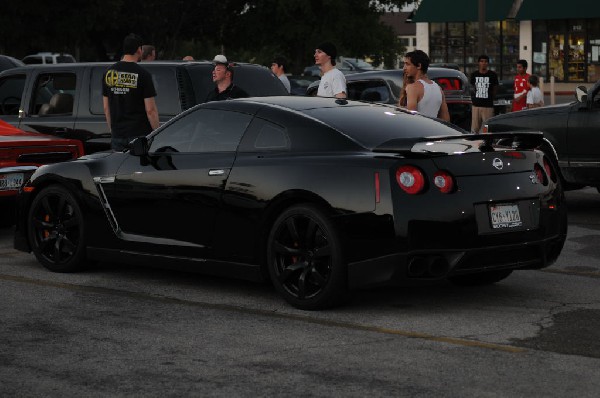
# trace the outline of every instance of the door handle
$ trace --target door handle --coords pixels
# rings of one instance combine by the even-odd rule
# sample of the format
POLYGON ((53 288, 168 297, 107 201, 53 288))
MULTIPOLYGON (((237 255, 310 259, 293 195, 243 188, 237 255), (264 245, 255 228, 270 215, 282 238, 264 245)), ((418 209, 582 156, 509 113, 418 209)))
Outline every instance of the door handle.
POLYGON ((211 176, 220 176, 225 174, 225 170, 223 169, 211 169, 208 171, 208 175, 211 176))
POLYGON ((66 134, 68 130, 66 129, 68 128, 55 128, 54 131, 55 134, 66 134))

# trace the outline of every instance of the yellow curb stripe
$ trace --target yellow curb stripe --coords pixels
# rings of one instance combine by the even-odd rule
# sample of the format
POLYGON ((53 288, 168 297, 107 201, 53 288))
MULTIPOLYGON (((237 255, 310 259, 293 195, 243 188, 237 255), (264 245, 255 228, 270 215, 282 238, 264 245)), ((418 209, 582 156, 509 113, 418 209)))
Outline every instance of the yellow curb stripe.
POLYGON ((444 343, 458 346, 479 348, 512 353, 522 353, 528 351, 523 348, 513 346, 482 342, 473 340, 430 335, 430 334, 358 324, 314 318, 305 315, 289 314, 265 310, 247 308, 233 305, 190 301, 168 297, 151 295, 147 293, 131 292, 101 287, 85 286, 41 280, 17 276, 0 274, 0 280, 9 281, 47 287, 53 287, 73 291, 103 294, 158 301, 163 303, 194 306, 206 309, 214 309, 247 314, 251 314, 275 318, 292 320, 330 327, 337 327, 352 330, 364 331, 444 343))

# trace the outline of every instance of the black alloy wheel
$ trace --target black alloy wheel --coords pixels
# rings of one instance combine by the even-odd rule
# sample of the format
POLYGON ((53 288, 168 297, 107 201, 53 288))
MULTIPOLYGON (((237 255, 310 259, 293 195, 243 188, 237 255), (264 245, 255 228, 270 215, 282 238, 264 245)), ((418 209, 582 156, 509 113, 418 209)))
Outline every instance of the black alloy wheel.
POLYGON ((346 270, 342 260, 341 247, 337 231, 322 209, 312 205, 300 205, 289 208, 276 219, 269 236, 267 250, 268 267, 272 282, 277 290, 289 303, 297 308, 307 310, 314 310, 326 308, 339 304, 347 298, 347 291, 346 270))
POLYGON ((33 252, 40 263, 49 270, 56 272, 71 272, 81 269, 85 260, 84 227, 81 209, 74 196, 66 189, 56 184, 43 189, 33 200, 29 213, 28 222, 28 232, 30 244, 33 252))

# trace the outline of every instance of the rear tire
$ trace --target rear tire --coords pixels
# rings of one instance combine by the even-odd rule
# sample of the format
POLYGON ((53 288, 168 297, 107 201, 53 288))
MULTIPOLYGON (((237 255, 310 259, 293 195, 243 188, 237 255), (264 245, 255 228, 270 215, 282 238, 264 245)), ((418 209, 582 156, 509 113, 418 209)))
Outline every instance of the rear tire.
POLYGON ((474 286, 487 285, 495 283, 500 281, 508 277, 514 270, 496 270, 494 271, 490 271, 479 273, 473 274, 459 275, 450 277, 449 280, 456 285, 463 286, 474 286))
POLYGON ((347 271, 342 259, 341 246, 338 232, 323 210, 313 205, 297 205, 285 210, 276 220, 269 234, 267 246, 267 261, 269 273, 274 286, 287 302, 297 308, 305 310, 316 310, 335 306, 347 299, 347 271))
POLYGON ((64 188, 57 185, 52 185, 42 190, 33 200, 28 216, 28 235, 31 249, 39 262, 48 269, 55 272, 73 272, 83 268, 85 261, 85 232, 84 221, 81 209, 74 195, 64 188))

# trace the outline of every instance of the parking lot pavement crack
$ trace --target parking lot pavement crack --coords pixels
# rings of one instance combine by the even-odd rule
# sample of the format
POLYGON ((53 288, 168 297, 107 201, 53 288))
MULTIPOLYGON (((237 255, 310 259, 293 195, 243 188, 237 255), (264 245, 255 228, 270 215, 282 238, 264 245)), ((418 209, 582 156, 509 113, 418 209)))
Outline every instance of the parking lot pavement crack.
POLYGON ((511 339, 511 343, 517 346, 558 353, 596 358, 600 358, 600 342, 597 337, 597 332, 600 328, 600 309, 578 308, 564 310, 571 305, 567 304, 555 307, 549 311, 549 315, 544 317, 537 323, 540 329, 536 336, 523 339, 511 339))

